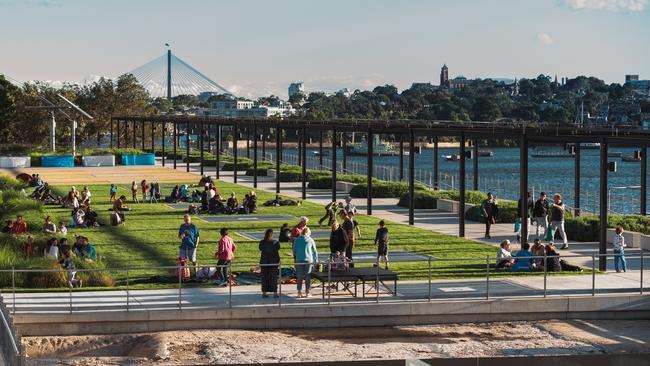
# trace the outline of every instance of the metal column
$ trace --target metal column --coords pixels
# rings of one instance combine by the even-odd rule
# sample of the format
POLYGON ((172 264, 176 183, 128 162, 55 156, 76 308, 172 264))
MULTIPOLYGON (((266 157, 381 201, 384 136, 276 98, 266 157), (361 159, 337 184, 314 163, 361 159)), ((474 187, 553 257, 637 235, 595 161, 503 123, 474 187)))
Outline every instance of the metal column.
POLYGON ((474 139, 473 144, 474 142, 473 151, 473 190, 478 191, 479 189, 479 156, 478 141, 474 139))
POLYGON ((200 121, 200 138, 199 142, 200 148, 200 173, 203 177, 204 173, 204 121, 200 121))
POLYGON ((266 158, 266 147, 267 131, 266 127, 263 127, 262 130, 261 138, 262 144, 262 159, 265 160, 266 158))
POLYGON ((343 157, 342 162, 342 172, 343 174, 347 174, 347 134, 346 132, 342 132, 342 153, 343 157))
POLYGON ((276 193, 280 194, 280 179, 281 159, 280 155, 281 153, 281 143, 282 145, 281 130, 279 124, 276 124, 276 160, 276 193))
POLYGON ((640 214, 645 216, 647 213, 647 147, 643 147, 641 150, 641 165, 640 172, 641 176, 640 183, 641 188, 640 191, 640 214))
POLYGON ((177 167, 177 148, 178 132, 177 123, 173 121, 173 140, 174 138, 173 145, 173 166, 175 170, 177 167))
POLYGON ((162 142, 161 140, 162 154, 162 165, 164 168, 165 164, 166 157, 165 148, 165 138, 166 126, 166 122, 163 122, 162 125, 161 130, 162 142))
POLYGON ((257 189, 258 183, 258 177, 257 179, 258 169, 258 129, 257 124, 254 124, 253 131, 254 138, 253 143, 253 187, 257 189))
POLYGON ((233 161, 234 165, 233 170, 233 183, 237 183, 238 177, 238 171, 237 173, 238 167, 238 127, 236 123, 233 126, 232 134, 233 136, 233 161))
POLYGON ((250 131, 248 125, 245 129, 246 137, 246 138, 247 158, 250 159, 250 131))
POLYGON ((319 132, 320 132, 319 149, 319 168, 317 169, 322 170, 323 168, 323 129, 321 128, 319 132))
POLYGON ((215 163, 215 173, 216 179, 220 179, 220 155, 222 148, 222 126, 218 123, 217 127, 215 139, 216 140, 215 163))
POLYGON ((117 139, 116 144, 117 142, 117 148, 120 148, 120 134, 121 136, 120 127, 120 120, 117 120, 116 123, 117 139))
POLYGON ((190 172, 190 125, 189 120, 186 124, 186 172, 190 172))
POLYGON ((306 189, 307 185, 306 181, 307 177, 306 150, 306 127, 303 126, 301 133, 301 151, 300 149, 302 164, 302 199, 306 201, 306 189))
POLYGON ((528 146, 528 141, 526 135, 522 135, 520 142, 520 194, 521 204, 519 216, 521 217, 521 240, 522 244, 526 240, 528 231, 528 197, 528 146))
POLYGON ((599 249, 599 268, 601 271, 605 271, 607 266, 606 261, 606 256, 605 256, 607 249, 607 227, 608 205, 608 148, 606 140, 603 139, 600 146, 600 184, 599 188, 600 194, 600 206, 599 210, 600 215, 599 249))
POLYGON ((336 154, 337 156, 336 149, 337 149, 336 144, 336 136, 337 132, 335 127, 332 130, 332 152, 331 156, 332 160, 332 180, 331 185, 332 183, 331 192, 332 200, 333 202, 337 200, 336 183, 337 178, 336 177, 337 173, 336 154))
POLYGON ((153 121, 150 122, 151 138, 151 152, 154 153, 155 153, 155 126, 153 121))
POLYGON ((574 211, 575 216, 580 216, 580 208, 581 204, 580 200, 581 180, 581 152, 580 143, 576 142, 574 146, 575 155, 574 170, 574 199, 575 213, 574 211))
POLYGON ((137 138, 136 137, 136 127, 137 125, 135 119, 133 122, 133 127, 132 131, 133 137, 133 149, 136 149, 137 138))
POLYGON ((146 123, 147 122, 143 121, 141 123, 141 150, 144 151, 145 149, 145 127, 146 123))
POLYGON ((403 134, 400 133, 399 148, 399 182, 403 181, 404 177, 404 163, 403 159, 404 147, 403 134))
POLYGON ((113 119, 111 119, 110 122, 110 148, 113 149, 113 119))
POLYGON ((459 155, 460 153, 459 166, 459 213, 458 211, 459 219, 459 237, 465 237, 465 217, 464 213, 465 201, 466 179, 465 174, 466 173, 465 168, 466 152, 465 145, 466 141, 464 133, 461 133, 460 138, 459 155))
POLYGON ((438 190, 440 188, 439 183, 439 156, 438 137, 436 137, 434 141, 433 160, 433 184, 434 190, 438 190))
POLYGON ((415 156, 415 146, 414 133, 412 129, 409 129, 409 225, 414 225, 414 217, 415 201, 414 192, 415 176, 414 172, 415 168, 414 164, 415 156))
POLYGON ((374 146, 372 129, 370 126, 367 131, 367 143, 368 147, 367 154, 367 215, 372 215, 372 189, 373 167, 373 156, 374 152, 373 150, 374 146))

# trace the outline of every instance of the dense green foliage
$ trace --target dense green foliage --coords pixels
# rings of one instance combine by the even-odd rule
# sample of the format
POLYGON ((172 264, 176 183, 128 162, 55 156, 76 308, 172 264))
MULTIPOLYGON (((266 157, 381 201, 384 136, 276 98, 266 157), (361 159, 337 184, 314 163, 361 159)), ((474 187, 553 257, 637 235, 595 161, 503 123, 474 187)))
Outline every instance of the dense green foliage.
MULTIPOLYGON (((397 198, 407 193, 408 193, 409 187, 407 182, 391 182, 377 181, 372 183, 372 198, 397 198)), ((365 182, 354 186, 350 192, 351 197, 365 198, 367 197, 368 191, 367 183, 365 182)), ((414 186, 416 190, 423 190, 427 187, 417 182, 414 186)))

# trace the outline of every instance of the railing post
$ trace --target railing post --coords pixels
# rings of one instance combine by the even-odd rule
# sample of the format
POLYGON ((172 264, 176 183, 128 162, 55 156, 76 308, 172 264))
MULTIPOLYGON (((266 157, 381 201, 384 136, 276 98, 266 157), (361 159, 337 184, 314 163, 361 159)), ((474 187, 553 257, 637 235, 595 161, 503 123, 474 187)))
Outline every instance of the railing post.
MULTIPOLYGON (((72 283, 73 282, 69 281, 70 282, 69 287, 69 313, 72 314, 72 283)), ((72 273, 71 270, 70 272, 65 275, 69 276, 72 273)))
POLYGON ((428 260, 428 301, 430 302, 432 299, 432 277, 431 279, 432 268, 431 257, 429 257, 428 260))
POLYGON ((376 294, 376 302, 379 303, 379 290, 380 282, 379 278, 380 276, 379 257, 377 257, 376 268, 376 282, 375 286, 376 294))
POLYGON ((177 266, 178 278, 178 306, 179 310, 182 310, 182 268, 180 264, 177 266))
POLYGON ((489 259, 490 259, 489 255, 487 256, 486 257, 486 299, 489 299, 489 287, 490 281, 489 283, 490 275, 490 264, 489 259))
POLYGON ((332 261, 331 254, 328 263, 328 305, 331 305, 331 268, 333 263, 332 261))
POLYGON ((545 251, 544 253, 544 298, 546 298, 547 294, 547 255, 545 251))
POLYGON ((226 285, 228 286, 229 292, 229 308, 232 308, 232 286, 230 280, 232 276, 232 261, 229 261, 228 266, 228 273, 226 281, 226 285))
POLYGON ((643 249, 641 249, 640 256, 640 294, 643 295, 644 288, 643 281, 644 262, 644 258, 643 249))
POLYGON ((12 313, 15 314, 16 308, 16 302, 15 283, 15 269, 12 265, 12 288, 13 298, 12 313))
POLYGON ((595 296, 595 276, 596 272, 595 267, 595 255, 592 254, 592 296, 595 296))
POLYGON ((282 264, 280 261, 279 266, 279 298, 278 296, 279 307, 282 307, 282 280, 281 276, 282 272, 281 273, 282 268, 282 264))
POLYGON ((130 295, 129 290, 129 272, 127 268, 126 273, 126 305, 127 313, 129 310, 129 299, 130 295))

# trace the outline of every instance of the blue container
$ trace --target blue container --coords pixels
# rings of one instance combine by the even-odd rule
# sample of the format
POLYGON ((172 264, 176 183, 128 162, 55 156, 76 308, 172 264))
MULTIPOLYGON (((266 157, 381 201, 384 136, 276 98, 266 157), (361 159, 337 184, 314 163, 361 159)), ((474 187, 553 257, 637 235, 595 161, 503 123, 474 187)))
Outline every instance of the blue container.
POLYGON ((41 156, 41 167, 74 167, 74 158, 71 154, 67 156, 41 156))
POLYGON ((137 155, 133 154, 123 154, 122 157, 122 165, 155 165, 155 159, 154 154, 139 154, 137 155))

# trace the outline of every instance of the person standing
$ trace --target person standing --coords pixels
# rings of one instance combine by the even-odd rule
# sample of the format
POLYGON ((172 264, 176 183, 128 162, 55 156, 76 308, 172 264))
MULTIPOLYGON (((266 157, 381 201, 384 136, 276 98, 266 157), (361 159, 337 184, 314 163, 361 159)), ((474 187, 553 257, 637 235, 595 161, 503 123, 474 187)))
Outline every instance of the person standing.
POLYGON ((487 192, 487 199, 483 201, 482 206, 481 204, 482 213, 486 223, 485 238, 491 239, 490 230, 492 224, 496 223, 496 219, 498 212, 498 204, 491 192, 487 192))
POLYGON ((290 236, 290 240, 292 244, 292 246, 294 242, 297 237, 301 235, 302 231, 307 227, 309 221, 308 217, 304 216, 300 217, 299 222, 291 231, 290 236))
POLYGON ((319 225, 323 225, 323 222, 327 219, 328 221, 327 226, 331 226, 335 219, 338 206, 337 202, 334 201, 325 206, 325 215, 318 221, 319 225))
POLYGON ((138 193, 138 186, 135 181, 132 181, 131 187, 132 199, 134 203, 139 203, 137 195, 138 193))
POLYGON ((149 191, 149 187, 150 188, 146 180, 142 180, 141 182, 142 196, 142 202, 145 203, 146 203, 149 191))
POLYGON ((109 201, 109 203, 114 201, 117 199, 116 196, 118 188, 113 184, 111 184, 109 192, 110 196, 109 201))
POLYGON ((215 254, 218 261, 217 264, 217 271, 221 273, 222 285, 227 286, 229 277, 229 266, 231 262, 234 258, 234 253, 236 250, 236 246, 233 240, 229 235, 227 228, 222 228, 220 231, 221 238, 218 243, 217 250, 215 254))
POLYGON ((279 241, 273 239, 273 229, 267 229, 265 233, 264 239, 259 242, 259 249, 261 253, 260 258, 261 277, 262 297, 264 298, 268 297, 268 293, 273 293, 274 297, 278 298, 277 289, 277 281, 278 283, 280 257, 279 253, 280 247, 279 241))
POLYGON ((618 225, 615 229, 616 234, 613 241, 614 253, 614 263, 616 272, 626 272, 627 270, 626 260, 624 250, 626 246, 625 241, 623 234, 624 230, 622 226, 618 225))
POLYGON ((540 226, 543 228, 542 237, 545 237, 548 226, 548 222, 547 215, 548 217, 549 204, 547 200, 547 195, 545 192, 541 192, 538 200, 534 203, 533 212, 533 220, 536 224, 536 235, 539 239, 540 235, 540 226))
POLYGON ((335 258, 338 253, 345 253, 347 248, 349 245, 349 239, 347 234, 336 220, 335 220, 331 226, 330 241, 329 240, 330 251, 330 259, 335 258))
MULTIPOLYGON (((557 193, 554 196, 554 201, 550 207, 551 212, 550 213, 551 221, 550 226, 554 231, 558 231, 561 236, 563 241, 563 245, 560 249, 568 249, 568 242, 566 234, 564 228, 564 224, 565 206, 562 200, 561 194, 557 193)), ((551 240, 552 244, 554 240, 554 234, 551 240)))
POLYGON ((199 230, 191 221, 190 215, 186 214, 182 217, 184 222, 179 228, 178 236, 181 241, 179 254, 179 258, 185 258, 192 263, 196 271, 196 255, 200 240, 200 235, 199 230))
POLYGON ((385 262, 385 267, 387 270, 389 266, 388 261, 388 255, 389 233, 387 228, 386 228, 384 220, 379 221, 379 228, 377 229, 375 238, 374 242, 377 247, 378 252, 377 253, 377 260, 378 264, 382 257, 385 262))
POLYGON ((310 285, 311 273, 314 263, 318 262, 318 255, 315 242, 311 236, 311 230, 307 227, 305 227, 300 236, 298 236, 294 242, 293 249, 293 255, 296 263, 295 267, 296 271, 296 282, 298 294, 297 297, 299 298, 303 297, 302 292, 302 282, 305 281, 305 293, 304 297, 310 297, 310 285))
POLYGON ((346 257, 350 262, 349 267, 352 268, 354 267, 353 256, 353 248, 355 244, 355 230, 354 223, 349 215, 344 211, 341 215, 343 219, 342 228, 348 237, 348 244, 345 253, 346 257))
MULTIPOLYGON (((528 192, 526 200, 527 218, 529 224, 528 226, 529 230, 527 230, 527 236, 524 240, 528 240, 529 237, 532 217, 532 212, 534 205, 534 203, 531 192, 528 192)), ((521 224, 522 217, 521 214, 522 203, 522 199, 520 198, 517 205, 517 213, 516 215, 519 219, 521 224)), ((516 237, 517 242, 521 242, 522 238, 521 237, 521 227, 517 233, 517 239, 516 237)))

